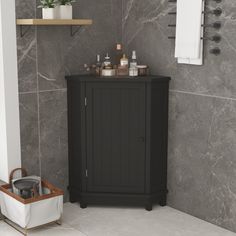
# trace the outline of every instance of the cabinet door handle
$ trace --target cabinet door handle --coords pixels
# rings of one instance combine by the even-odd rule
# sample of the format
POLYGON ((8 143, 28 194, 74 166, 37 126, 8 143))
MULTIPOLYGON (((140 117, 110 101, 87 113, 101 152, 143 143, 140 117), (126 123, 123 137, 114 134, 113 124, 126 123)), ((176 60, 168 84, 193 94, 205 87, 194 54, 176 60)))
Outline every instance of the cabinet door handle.
POLYGON ((145 137, 141 136, 139 137, 137 137, 137 141, 140 142, 145 142, 145 137))

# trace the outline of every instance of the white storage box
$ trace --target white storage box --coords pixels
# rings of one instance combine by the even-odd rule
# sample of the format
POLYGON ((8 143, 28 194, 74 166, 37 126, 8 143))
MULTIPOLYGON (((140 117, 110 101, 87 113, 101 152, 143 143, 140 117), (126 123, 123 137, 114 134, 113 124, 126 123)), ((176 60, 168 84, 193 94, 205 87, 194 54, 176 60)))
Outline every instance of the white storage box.
POLYGON ((29 229, 43 225, 49 223, 59 221, 61 217, 63 210, 63 191, 55 187, 46 181, 42 181, 43 195, 34 198, 24 199, 17 195, 12 192, 11 185, 7 184, 7 185, 0 186, 0 199, 1 209, 2 215, 11 221, 15 223, 24 229, 29 229))

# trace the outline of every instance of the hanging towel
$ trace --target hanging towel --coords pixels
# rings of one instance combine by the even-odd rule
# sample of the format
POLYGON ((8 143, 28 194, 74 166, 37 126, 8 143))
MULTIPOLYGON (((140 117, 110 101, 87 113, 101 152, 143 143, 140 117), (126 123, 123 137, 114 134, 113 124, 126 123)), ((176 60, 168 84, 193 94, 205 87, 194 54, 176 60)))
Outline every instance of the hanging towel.
POLYGON ((177 0, 177 12, 176 35, 176 40, 175 55, 178 59, 178 63, 192 64, 197 65, 202 65, 203 61, 203 40, 200 39, 203 37, 203 27, 200 26, 204 23, 204 15, 201 13, 204 9, 204 0, 177 0))

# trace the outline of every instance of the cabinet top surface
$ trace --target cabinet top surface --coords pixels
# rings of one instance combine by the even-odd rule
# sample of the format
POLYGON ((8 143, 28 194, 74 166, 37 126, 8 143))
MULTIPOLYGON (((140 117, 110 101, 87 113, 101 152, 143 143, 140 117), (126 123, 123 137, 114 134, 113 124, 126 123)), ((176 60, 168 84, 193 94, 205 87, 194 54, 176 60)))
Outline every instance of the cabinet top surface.
POLYGON ((168 82, 171 78, 167 76, 156 75, 142 76, 135 77, 125 76, 118 76, 106 77, 102 77, 90 75, 72 75, 70 76, 66 76, 66 80, 73 80, 73 81, 77 80, 81 82, 99 82, 103 81, 104 82, 108 82, 112 81, 115 82, 119 81, 124 82, 150 82, 154 81, 157 82, 164 82, 162 81, 168 82))

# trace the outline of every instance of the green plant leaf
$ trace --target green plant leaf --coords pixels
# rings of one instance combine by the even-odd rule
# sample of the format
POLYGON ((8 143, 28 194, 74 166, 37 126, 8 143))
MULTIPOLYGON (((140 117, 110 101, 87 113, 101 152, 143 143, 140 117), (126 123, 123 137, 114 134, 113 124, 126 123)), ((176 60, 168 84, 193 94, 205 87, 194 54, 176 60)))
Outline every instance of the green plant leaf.
POLYGON ((41 3, 38 7, 39 8, 54 8, 56 6, 57 2, 56 0, 40 0, 40 4, 41 3))
POLYGON ((72 5, 73 2, 76 2, 76 0, 58 0, 59 5, 72 5))

